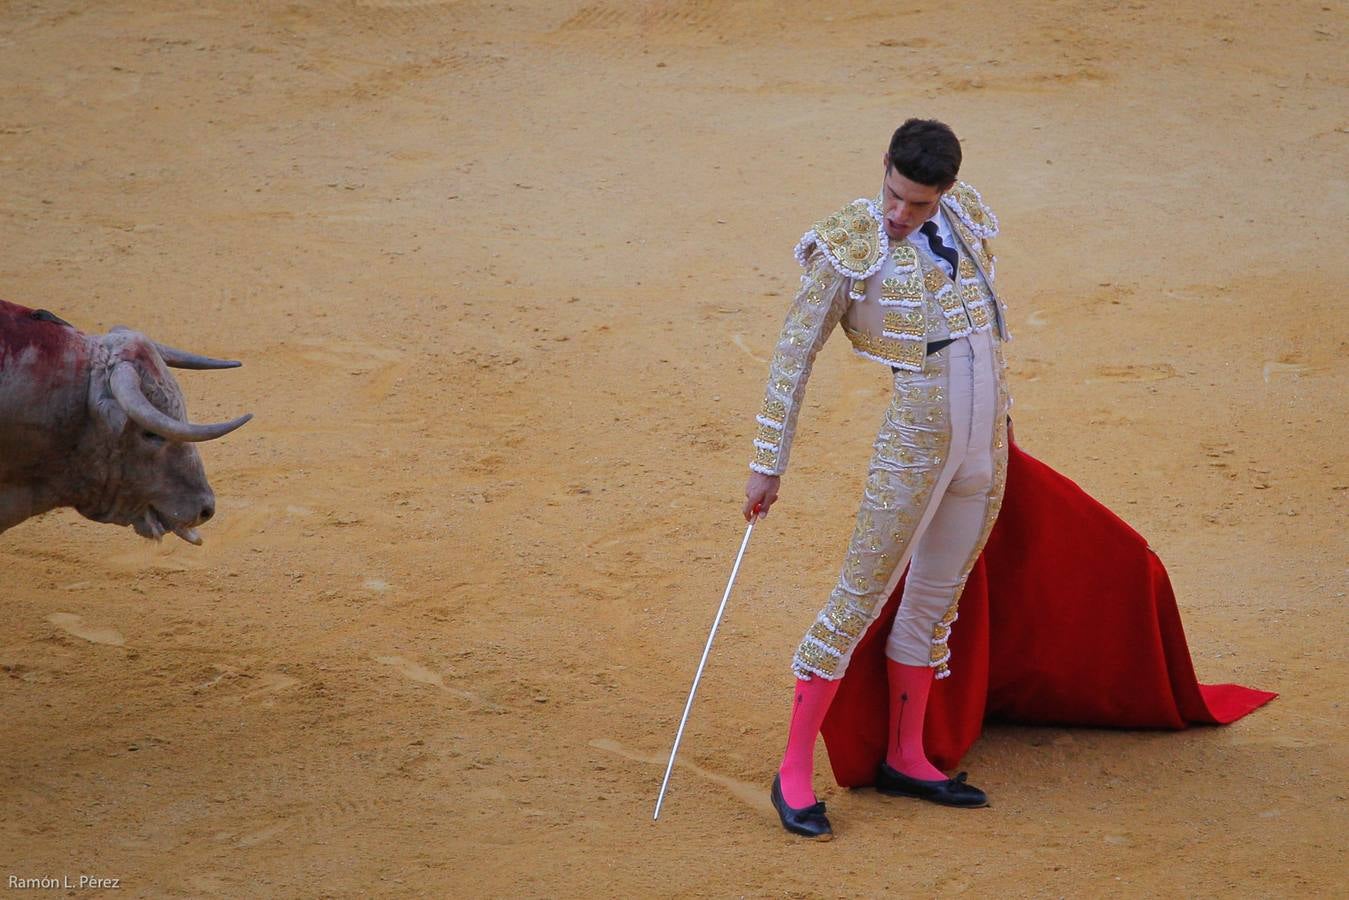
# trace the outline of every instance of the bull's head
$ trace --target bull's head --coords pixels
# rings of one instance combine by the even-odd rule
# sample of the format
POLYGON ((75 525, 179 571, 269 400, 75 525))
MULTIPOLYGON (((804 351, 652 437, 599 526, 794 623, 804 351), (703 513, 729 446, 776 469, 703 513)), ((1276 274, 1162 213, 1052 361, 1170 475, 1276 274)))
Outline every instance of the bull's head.
POLYGON ((98 453, 107 469, 94 495, 97 499, 79 512, 98 521, 132 525, 138 534, 157 541, 170 531, 189 543, 202 543, 194 527, 214 516, 215 499, 194 443, 219 438, 251 420, 251 413, 218 424, 196 424, 189 422, 180 388, 166 366, 191 369, 234 368, 241 363, 201 356, 165 346, 120 326, 100 338, 89 398, 98 453))

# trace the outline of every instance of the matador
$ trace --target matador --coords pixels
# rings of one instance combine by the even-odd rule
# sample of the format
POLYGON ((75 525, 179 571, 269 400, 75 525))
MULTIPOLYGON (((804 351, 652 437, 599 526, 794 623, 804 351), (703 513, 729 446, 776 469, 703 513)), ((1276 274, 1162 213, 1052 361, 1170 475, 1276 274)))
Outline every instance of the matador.
POLYGON ((1005 308, 997 293, 989 241, 998 233, 998 221, 972 186, 957 180, 963 152, 952 129, 937 121, 910 119, 895 131, 885 156, 881 195, 855 200, 808 229, 795 250, 804 273, 778 340, 757 425, 744 511, 747 519, 765 515, 778 496, 813 359, 840 323, 855 352, 889 368, 894 387, 877 434, 853 531, 836 584, 796 650, 792 665, 796 680, 787 744, 770 796, 786 830, 820 840, 832 836, 830 823, 813 790, 814 743, 853 651, 908 567, 902 600, 885 648, 889 690, 888 750, 875 779, 878 791, 959 807, 987 806, 985 793, 966 782, 964 772, 951 779, 930 762, 923 749, 924 720, 932 682, 950 673, 949 637, 956 624, 960 594, 998 514, 1006 475, 1009 401, 1001 343, 1008 339, 1005 308))

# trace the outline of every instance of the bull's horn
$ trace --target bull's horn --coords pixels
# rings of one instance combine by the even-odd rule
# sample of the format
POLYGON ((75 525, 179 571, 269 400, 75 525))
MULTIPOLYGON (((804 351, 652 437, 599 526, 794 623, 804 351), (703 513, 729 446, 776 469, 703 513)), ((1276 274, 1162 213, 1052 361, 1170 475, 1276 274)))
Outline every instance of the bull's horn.
POLYGON ((161 357, 168 366, 177 368, 203 370, 241 367, 241 361, 218 359, 177 349, 158 342, 153 342, 161 357))
POLYGON ((228 422, 204 425, 181 422, 172 418, 152 405, 142 391, 139 372, 132 363, 122 362, 114 366, 110 380, 110 386, 115 397, 131 419, 144 428, 167 439, 186 442, 196 442, 212 440, 223 436, 242 426, 252 418, 252 414, 246 414, 228 422))
MULTIPOLYGON (((213 358, 174 348, 156 341, 151 341, 166 364, 171 367, 203 370, 241 367, 242 363, 238 361, 213 358)), ((134 331, 126 326, 117 325, 110 328, 110 333, 134 331)))

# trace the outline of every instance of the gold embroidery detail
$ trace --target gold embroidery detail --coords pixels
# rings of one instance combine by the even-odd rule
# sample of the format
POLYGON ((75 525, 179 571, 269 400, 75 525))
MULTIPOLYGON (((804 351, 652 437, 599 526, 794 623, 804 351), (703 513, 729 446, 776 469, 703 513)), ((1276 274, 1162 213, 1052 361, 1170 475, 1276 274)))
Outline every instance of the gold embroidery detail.
MULTIPOLYGON (((860 593, 865 594, 869 593, 871 589, 871 571, 856 554, 850 553, 844 567, 844 576, 847 582, 860 593)), ((882 503, 880 507, 885 508, 886 504, 882 503)))
POLYGON ((957 292, 953 289, 947 289, 937 294, 936 298, 943 310, 947 325, 953 337, 968 335, 972 327, 969 318, 957 292))
POLYGON ((997 232, 997 222, 972 186, 959 180, 952 188, 948 190, 946 196, 958 205, 974 224, 992 236, 997 232))
POLYGON ((897 546, 902 546, 905 544, 915 525, 912 517, 904 517, 897 520, 894 528, 891 533, 891 537, 897 546))
POLYGON ((987 306, 981 302, 976 302, 968 305, 968 313, 972 321, 975 328, 981 330, 988 326, 991 320, 987 306))
POLYGON ((959 260, 958 275, 963 280, 977 278, 977 271, 971 259, 967 256, 962 255, 959 260))
POLYGON ((907 244, 902 244, 894 248, 891 253, 891 261, 896 268, 906 269, 917 264, 918 258, 915 248, 907 244))
POLYGON ((880 223, 872 215, 866 203, 860 200, 855 201, 836 213, 816 223, 813 230, 825 250, 846 274, 853 277, 862 276, 875 265, 881 254, 880 223))
POLYGON ((786 417, 786 405, 782 401, 765 399, 761 412, 763 417, 779 423, 785 423, 786 417))
POLYGON ((920 274, 916 271, 905 279, 893 276, 885 278, 882 283, 881 296, 882 300, 917 300, 923 297, 923 284, 920 274))
POLYGON ((896 476, 902 485, 912 491, 918 492, 929 486, 935 477, 932 470, 926 467, 912 468, 899 469, 896 476))
POLYGON ((879 440, 876 445, 876 451, 882 458, 903 466, 911 466, 918 460, 911 449, 905 442, 903 436, 897 433, 892 433, 879 440))
MULTIPOLYGON (((816 327, 817 319, 806 309, 796 309, 788 317, 785 329, 788 339, 792 344, 799 347, 804 346, 816 327)), ((794 360, 793 365, 799 368, 801 364, 794 360)))
POLYGON ((956 231, 961 239, 967 247, 979 247, 980 245, 972 232, 964 223, 956 222, 956 231))
POLYGON ((968 316, 962 307, 947 311, 945 316, 948 328, 954 337, 968 335, 972 329, 972 325, 968 316))
POLYGON ((833 601, 823 617, 834 630, 855 640, 860 636, 870 620, 869 616, 862 612, 851 608, 844 602, 833 601))
POLYGON ((853 643, 853 639, 846 635, 833 631, 818 620, 810 629, 809 636, 820 643, 841 654, 846 652, 853 643))
POLYGON ((989 251, 986 240, 980 240, 975 237, 973 232, 962 223, 955 223, 955 230, 963 241, 979 259, 979 264, 985 272, 992 270, 993 256, 989 251))
POLYGON ((872 511, 863 508, 858 515, 853 537, 853 546, 864 546, 873 551, 878 552, 881 548, 880 538, 875 527, 872 511))
POLYGON ((761 466, 769 468, 776 468, 778 460, 778 451, 774 449, 771 450, 766 448, 756 447, 755 451, 754 463, 761 466))
POLYGON ((924 286, 929 292, 934 294, 944 286, 951 283, 951 279, 939 267, 935 266, 926 271, 923 276, 924 286))
POLYGON ((907 465, 913 461, 912 453, 906 445, 902 436, 897 433, 887 433, 883 432, 878 437, 874 445, 877 456, 892 462, 907 465))
POLYGON ((884 316, 884 330, 891 335, 911 335, 917 338, 922 338, 926 334, 925 317, 920 308, 919 310, 887 311, 884 316))
POLYGON ((780 444, 782 435, 781 431, 768 425, 760 424, 756 436, 758 440, 771 444, 776 447, 780 444))
POLYGON ((916 369, 922 368, 925 353, 925 344, 921 341, 904 341, 871 335, 850 329, 845 326, 844 330, 854 348, 891 364, 916 369))
POLYGON ((797 667, 799 675, 801 670, 817 673, 828 679, 834 674, 841 660, 841 655, 836 655, 808 640, 804 640, 796 651, 799 662, 797 667))
POLYGON ((916 385, 902 384, 896 387, 896 395, 898 400, 903 403, 940 403, 944 397, 944 393, 941 387, 937 385, 916 385))
POLYGON ((803 362, 795 356, 786 353, 782 351, 778 351, 775 355, 772 364, 773 368, 782 373, 788 376, 794 376, 802 370, 803 366, 803 362))

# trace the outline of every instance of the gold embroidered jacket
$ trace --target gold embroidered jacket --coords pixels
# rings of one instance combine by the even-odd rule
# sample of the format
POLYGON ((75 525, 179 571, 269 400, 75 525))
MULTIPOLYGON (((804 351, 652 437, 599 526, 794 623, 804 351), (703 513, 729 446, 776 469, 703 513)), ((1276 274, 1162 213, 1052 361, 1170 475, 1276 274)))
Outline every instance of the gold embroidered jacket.
POLYGON ((776 476, 785 471, 806 384, 815 356, 840 321, 856 353, 894 368, 920 372, 925 365, 927 341, 995 328, 1001 340, 1008 340, 1005 307, 994 289, 994 260, 987 242, 998 233, 998 221, 972 186, 959 181, 940 201, 958 241, 959 267, 954 279, 933 258, 925 240, 916 234, 891 246, 877 201, 861 198, 818 222, 804 235, 794 251, 805 271, 774 351, 763 407, 758 415, 751 470, 776 476))

